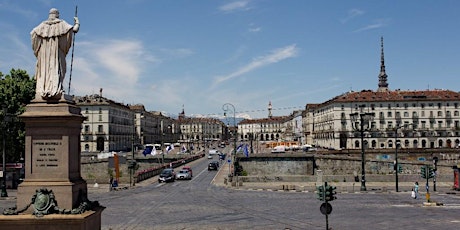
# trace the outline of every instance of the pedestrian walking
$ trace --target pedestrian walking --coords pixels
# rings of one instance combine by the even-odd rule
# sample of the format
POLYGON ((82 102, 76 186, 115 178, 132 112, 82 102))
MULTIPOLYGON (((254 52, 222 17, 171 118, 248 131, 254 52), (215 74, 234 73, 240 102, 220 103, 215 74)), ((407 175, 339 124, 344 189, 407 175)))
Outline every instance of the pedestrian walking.
POLYGON ((418 182, 416 181, 414 185, 413 192, 414 190, 415 195, 414 199, 417 199, 418 198, 418 194, 419 186, 418 182))
POLYGON ((112 190, 113 186, 112 188, 113 184, 113 176, 110 176, 109 185, 109 191, 113 191, 112 190))

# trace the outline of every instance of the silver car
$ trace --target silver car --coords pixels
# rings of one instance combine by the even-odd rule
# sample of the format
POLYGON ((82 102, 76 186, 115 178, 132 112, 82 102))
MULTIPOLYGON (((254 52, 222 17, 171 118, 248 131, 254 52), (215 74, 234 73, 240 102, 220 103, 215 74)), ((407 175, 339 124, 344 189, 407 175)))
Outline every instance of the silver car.
POLYGON ((188 170, 183 169, 179 171, 176 175, 176 179, 179 180, 191 180, 192 178, 191 174, 189 170, 188 170))

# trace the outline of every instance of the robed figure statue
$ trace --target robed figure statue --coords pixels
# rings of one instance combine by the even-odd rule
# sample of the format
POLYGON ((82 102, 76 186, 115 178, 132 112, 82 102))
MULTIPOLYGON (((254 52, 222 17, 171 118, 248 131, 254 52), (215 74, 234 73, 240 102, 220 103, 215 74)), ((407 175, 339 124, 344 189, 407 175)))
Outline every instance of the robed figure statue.
POLYGON ((45 100, 54 99, 52 100, 60 99, 63 93, 63 83, 66 71, 66 56, 72 45, 72 39, 75 33, 77 33, 79 29, 79 21, 77 17, 74 17, 75 26, 72 26, 63 20, 59 19, 59 11, 53 7, 49 12, 49 18, 33 29, 31 33, 32 48, 37 59, 35 76, 36 82, 36 100, 40 97, 45 100))

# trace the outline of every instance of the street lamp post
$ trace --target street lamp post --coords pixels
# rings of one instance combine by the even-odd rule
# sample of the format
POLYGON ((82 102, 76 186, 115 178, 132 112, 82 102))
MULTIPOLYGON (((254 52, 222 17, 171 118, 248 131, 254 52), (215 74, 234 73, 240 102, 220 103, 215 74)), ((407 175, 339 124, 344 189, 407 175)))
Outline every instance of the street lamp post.
POLYGON ((139 142, 139 138, 137 134, 137 123, 138 119, 141 123, 141 119, 143 118, 142 114, 139 118, 139 120, 136 116, 136 114, 134 114, 132 136, 131 147, 132 155, 132 159, 130 164, 129 172, 130 170, 130 186, 135 186, 135 181, 133 177, 135 172, 137 163, 136 164, 135 155, 135 149, 137 144, 140 144, 138 143, 134 143, 137 141, 139 142))
POLYGON ((399 185, 398 168, 399 170, 398 165, 398 129, 402 127, 401 126, 397 126, 395 129, 395 161, 394 165, 395 173, 395 186, 396 192, 399 192, 399 185))
POLYGON ((434 156, 436 157, 433 157, 434 172, 433 183, 433 191, 436 191, 436 185, 437 169, 438 157, 434 156))
MULTIPOLYGON (((233 113, 233 124, 236 128, 236 111, 234 105, 230 103, 225 103, 222 108, 224 112, 224 115, 225 117, 230 108, 228 107, 232 107, 233 113)), ((234 151, 232 155, 233 155, 233 167, 234 165, 233 175, 236 175, 236 168, 235 166, 236 162, 235 162, 237 158, 236 155, 237 148, 236 143, 237 134, 237 130, 235 127, 234 144, 234 151)))
POLYGON ((254 153, 253 146, 254 134, 252 131, 249 136, 250 140, 250 153, 253 154, 254 153))
MULTIPOLYGON (((129 163, 130 181, 130 188, 133 184, 133 180, 134 166, 135 159, 134 152, 134 142, 135 136, 134 138, 135 132, 135 124, 133 126, 132 140, 131 143, 132 159, 130 165, 129 163)), ((134 122, 135 123, 135 119, 134 122)))
POLYGON ((3 127, 2 132, 3 145, 2 147, 3 151, 2 162, 2 171, 3 173, 2 178, 1 193, 1 197, 8 197, 7 191, 6 189, 6 125, 8 121, 7 119, 9 118, 7 112, 7 108, 4 104, 3 107, 3 124, 5 127, 3 127))
POLYGON ((395 186, 396 192, 399 192, 399 178, 398 173, 399 175, 398 155, 398 129, 409 126, 409 125, 413 125, 413 123, 409 124, 400 125, 395 127, 395 160, 394 164, 395 176, 395 186))
POLYGON ((165 133, 164 135, 163 125, 163 121, 162 119, 160 124, 161 134, 161 145, 160 149, 161 147, 162 161, 162 166, 164 166, 165 157, 164 154, 165 154, 164 151, 164 137, 165 133))
POLYGON ((375 115, 374 113, 356 113, 358 112, 350 114, 350 118, 352 123, 352 127, 355 131, 359 131, 360 132, 361 140, 361 172, 362 176, 361 181, 361 191, 366 191, 365 178, 365 155, 364 136, 364 132, 370 130, 369 121, 372 120, 375 115), (358 124, 358 117, 359 119, 359 127, 358 124))
POLYGON ((395 159, 394 163, 395 177, 395 186, 396 192, 399 192, 399 178, 398 173, 399 175, 398 151, 398 129, 399 129, 406 126, 407 125, 400 125, 395 127, 395 134, 394 132, 395 138, 395 159))
MULTIPOLYGON (((166 150, 164 145, 165 133, 164 131, 163 120, 161 122, 161 143, 162 159, 162 163, 164 167, 165 164, 165 150, 166 150)), ((173 128, 169 125, 167 125, 168 132, 166 134, 168 134, 170 129, 173 128)))

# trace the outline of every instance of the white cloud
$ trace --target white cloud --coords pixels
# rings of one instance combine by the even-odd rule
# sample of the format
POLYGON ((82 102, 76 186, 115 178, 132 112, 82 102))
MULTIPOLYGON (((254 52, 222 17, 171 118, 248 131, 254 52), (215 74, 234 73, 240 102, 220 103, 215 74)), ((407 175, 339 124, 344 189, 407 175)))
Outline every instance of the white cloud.
POLYGON ((249 27, 249 32, 260 32, 261 31, 261 27, 251 27, 250 29, 249 27))
POLYGON ((350 11, 349 9, 347 16, 343 19, 340 20, 342 24, 345 24, 346 23, 350 20, 354 18, 363 14, 364 14, 364 11, 357 9, 351 9, 350 11))
POLYGON ((236 1, 220 6, 219 9, 220 10, 227 13, 237 11, 245 11, 250 9, 250 7, 248 7, 249 1, 236 1))
MULTIPOLYGON (((145 69, 155 63, 159 62, 159 60, 145 51, 146 49, 141 41, 133 40, 123 40, 107 40, 94 42, 80 42, 75 44, 75 56, 74 65, 75 79, 72 79, 73 88, 79 89, 76 95, 92 94, 95 90, 97 92, 100 88, 104 88, 104 92, 107 92, 115 97, 128 97, 136 92, 135 88, 139 79, 146 71, 145 69)), ((70 53, 67 58, 68 62, 68 72, 70 69, 70 53)), ((69 76, 69 72, 65 75, 69 76)))
POLYGON ((369 30, 376 29, 387 26, 388 22, 388 20, 386 19, 379 19, 374 23, 360 28, 352 32, 360 32, 369 30))
POLYGON ((266 66, 272 64, 277 63, 285 59, 294 57, 298 54, 298 49, 295 44, 280 48, 273 51, 268 55, 255 58, 252 62, 225 76, 221 76, 216 78, 213 85, 219 84, 226 81, 240 76, 252 71, 266 66))

